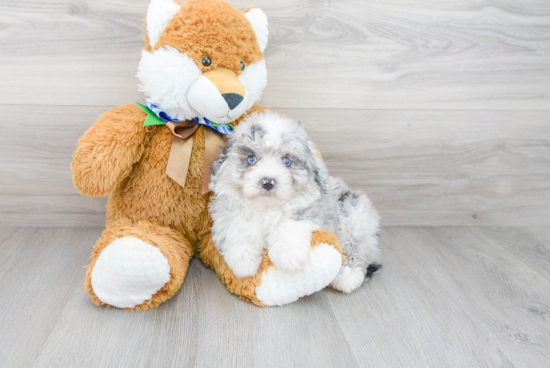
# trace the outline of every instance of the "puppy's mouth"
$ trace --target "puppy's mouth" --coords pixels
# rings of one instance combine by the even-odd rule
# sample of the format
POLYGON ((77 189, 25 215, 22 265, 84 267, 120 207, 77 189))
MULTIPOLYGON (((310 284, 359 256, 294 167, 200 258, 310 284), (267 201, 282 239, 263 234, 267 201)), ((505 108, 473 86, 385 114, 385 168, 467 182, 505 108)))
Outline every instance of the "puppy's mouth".
POLYGON ((261 205, 275 205, 279 204, 283 202, 282 200, 278 195, 277 191, 273 189, 269 190, 263 189, 265 188, 260 188, 255 195, 247 197, 249 200, 256 204, 261 205))
POLYGON ((251 204, 255 204, 260 206, 275 205, 279 205, 289 200, 285 195, 285 187, 286 189, 284 178, 280 178, 275 175, 268 175, 264 176, 262 175, 260 179, 249 176, 243 181, 243 185, 241 187, 241 192, 244 196, 251 204))
POLYGON ((277 194, 276 191, 272 190, 270 190, 260 189, 260 196, 268 198, 277 198, 277 194))

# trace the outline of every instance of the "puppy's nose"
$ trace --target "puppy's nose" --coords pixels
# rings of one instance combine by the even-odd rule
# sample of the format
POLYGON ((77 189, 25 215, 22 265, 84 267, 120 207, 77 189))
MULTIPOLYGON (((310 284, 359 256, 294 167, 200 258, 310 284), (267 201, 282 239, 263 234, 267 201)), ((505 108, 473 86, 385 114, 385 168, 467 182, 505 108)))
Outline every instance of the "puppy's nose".
POLYGON ((224 98, 228 105, 231 110, 232 110, 242 102, 243 98, 244 97, 240 95, 235 93, 226 93, 221 95, 224 98))
POLYGON ((262 187, 267 190, 271 190, 275 185, 275 180, 271 178, 263 178, 261 181, 262 187))

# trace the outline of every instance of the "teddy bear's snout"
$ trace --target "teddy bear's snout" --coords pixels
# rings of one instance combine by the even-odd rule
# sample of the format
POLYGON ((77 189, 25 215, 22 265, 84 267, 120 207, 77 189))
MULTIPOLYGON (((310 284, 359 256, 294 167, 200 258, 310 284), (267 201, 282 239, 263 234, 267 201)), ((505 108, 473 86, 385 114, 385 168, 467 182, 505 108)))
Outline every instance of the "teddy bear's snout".
POLYGON ((202 73, 188 91, 188 103, 201 115, 216 123, 226 124, 232 122, 241 115, 246 107, 247 90, 234 72, 227 69, 219 68, 202 73))

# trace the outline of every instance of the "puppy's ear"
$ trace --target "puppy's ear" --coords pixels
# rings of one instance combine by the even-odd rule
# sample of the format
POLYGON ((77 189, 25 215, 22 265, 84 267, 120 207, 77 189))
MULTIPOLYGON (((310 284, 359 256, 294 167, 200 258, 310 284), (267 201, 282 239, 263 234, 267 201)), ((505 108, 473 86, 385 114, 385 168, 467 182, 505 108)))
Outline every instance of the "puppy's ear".
POLYGON ((226 146, 223 147, 221 151, 216 158, 211 166, 210 171, 212 181, 214 182, 215 178, 224 162, 226 161, 229 156, 229 152, 231 148, 232 144, 230 141, 226 146))
POLYGON ((310 141, 307 142, 308 146, 309 155, 308 159, 308 165, 314 177, 314 179, 317 184, 324 194, 328 193, 330 177, 326 166, 319 152, 312 142, 310 141))

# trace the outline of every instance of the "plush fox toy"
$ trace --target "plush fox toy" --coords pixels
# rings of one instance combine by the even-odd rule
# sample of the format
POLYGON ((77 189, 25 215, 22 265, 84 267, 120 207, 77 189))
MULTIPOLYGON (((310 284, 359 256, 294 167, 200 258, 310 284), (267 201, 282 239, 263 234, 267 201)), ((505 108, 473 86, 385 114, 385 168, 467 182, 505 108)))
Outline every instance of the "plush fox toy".
POLYGON ((330 284, 343 262, 335 235, 325 231, 318 231, 313 234, 311 255, 303 270, 290 275, 275 269, 266 255, 256 276, 239 280, 227 266, 212 242, 210 234, 211 221, 207 206, 211 195, 208 191, 209 167, 224 142, 224 137, 247 114, 264 109, 257 104, 266 85, 267 73, 263 54, 268 40, 267 17, 260 9, 250 8, 242 13, 223 0, 189 0, 182 3, 171 0, 151 0, 146 19, 147 36, 137 75, 146 98, 145 105, 134 103, 111 108, 79 140, 71 166, 75 186, 82 195, 97 197, 108 195, 106 229, 94 247, 85 282, 86 289, 95 304, 135 310, 153 309, 176 293, 184 281, 190 259, 195 255, 215 271, 233 293, 260 306, 287 304, 319 290, 330 284), (331 247, 318 247, 327 242, 331 247))

